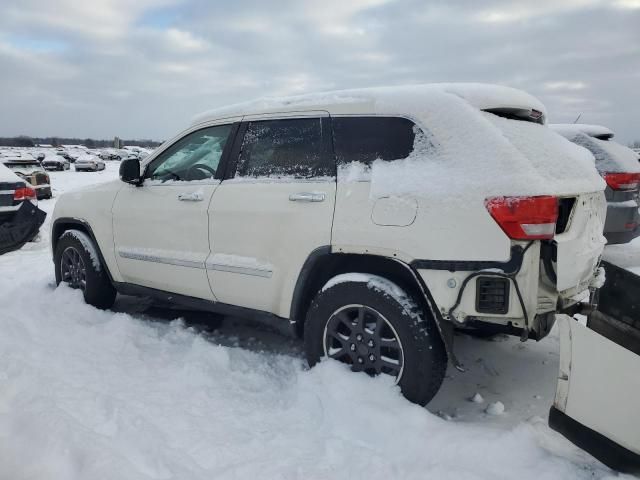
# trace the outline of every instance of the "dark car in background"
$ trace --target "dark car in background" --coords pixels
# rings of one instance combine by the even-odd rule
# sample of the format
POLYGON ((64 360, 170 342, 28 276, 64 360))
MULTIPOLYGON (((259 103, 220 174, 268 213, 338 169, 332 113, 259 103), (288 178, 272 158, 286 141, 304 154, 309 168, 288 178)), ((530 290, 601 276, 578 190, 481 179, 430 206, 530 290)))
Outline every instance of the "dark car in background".
POLYGON ((61 155, 57 154, 55 155, 48 155, 42 160, 41 164, 44 169, 48 171, 53 170, 59 171, 70 170, 70 161, 61 155))
POLYGON ((596 167, 607 183, 607 187, 605 192, 608 204, 604 234, 610 244, 620 244, 629 242, 640 234, 640 217, 638 201, 640 186, 640 164, 636 153, 631 149, 612 140, 614 136, 614 132, 604 126, 577 124, 550 124, 551 128, 572 142, 589 150, 595 158, 596 167))
POLYGON ((23 153, 11 153, 0 157, 0 161, 15 174, 26 181, 36 192, 38 199, 47 199, 52 198, 52 191, 50 183, 50 178, 48 174, 37 160, 30 155, 23 153))

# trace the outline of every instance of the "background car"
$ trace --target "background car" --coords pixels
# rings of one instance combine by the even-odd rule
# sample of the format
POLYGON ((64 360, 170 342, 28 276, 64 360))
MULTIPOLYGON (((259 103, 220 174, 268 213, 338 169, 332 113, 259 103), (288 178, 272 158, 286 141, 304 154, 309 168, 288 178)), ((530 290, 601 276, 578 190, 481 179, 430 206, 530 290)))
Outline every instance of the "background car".
POLYGON ((0 157, 0 161, 17 175, 23 179, 36 191, 38 199, 48 199, 52 197, 52 191, 50 183, 50 178, 38 161, 32 155, 24 153, 13 153, 0 157))
POLYGON ((578 124, 550 124, 551 128, 572 142, 589 150, 595 158, 596 167, 607 183, 607 187, 605 192, 608 204, 604 234, 610 244, 616 244, 627 243, 640 234, 640 217, 638 199, 640 188, 640 165, 637 158, 637 154, 631 149, 612 140, 615 133, 605 126, 578 124))
POLYGON ((57 154, 53 155, 49 154, 42 160, 41 164, 44 169, 48 171, 53 170, 62 171, 70 169, 70 163, 67 159, 62 156, 57 154))
POLYGON ((0 255, 21 248, 24 243, 33 239, 37 234, 46 214, 37 208, 37 202, 36 191, 21 178, 4 165, 0 163, 0 255))
POLYGON ((75 162, 75 171, 99 171, 105 169, 105 163, 99 157, 95 155, 85 154, 77 158, 75 162))

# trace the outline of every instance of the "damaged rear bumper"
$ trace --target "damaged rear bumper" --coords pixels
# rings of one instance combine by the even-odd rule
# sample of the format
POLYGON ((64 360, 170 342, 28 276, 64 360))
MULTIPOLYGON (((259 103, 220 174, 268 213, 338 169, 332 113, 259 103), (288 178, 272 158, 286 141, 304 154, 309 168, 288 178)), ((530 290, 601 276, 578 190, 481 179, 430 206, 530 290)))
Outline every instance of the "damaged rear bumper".
POLYGON ((0 255, 20 248, 26 243, 32 240, 37 234, 46 217, 46 213, 39 209, 29 201, 25 201, 14 215, 0 220, 0 255))
POLYGON ((640 473, 640 418, 637 407, 640 394, 640 312, 637 300, 640 296, 640 277, 607 262, 603 262, 607 276, 605 285, 601 288, 598 309, 590 314, 586 325, 564 315, 559 315, 560 351, 560 366, 555 400, 549 416, 549 425, 579 446, 610 467, 625 472, 640 473))

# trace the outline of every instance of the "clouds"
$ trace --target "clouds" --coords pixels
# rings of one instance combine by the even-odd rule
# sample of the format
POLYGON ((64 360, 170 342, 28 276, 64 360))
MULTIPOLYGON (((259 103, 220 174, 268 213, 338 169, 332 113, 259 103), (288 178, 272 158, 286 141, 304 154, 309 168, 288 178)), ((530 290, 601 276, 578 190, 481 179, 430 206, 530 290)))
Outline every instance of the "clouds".
POLYGON ((640 73, 640 3, 636 0, 493 1, 307 0, 238 1, 178 0, 95 0, 91 2, 29 0, 4 8, 0 23, 0 88, 9 94, 1 96, 0 133, 11 134, 166 138, 182 128, 199 111, 258 96, 376 85, 449 81, 477 81, 501 83, 527 90, 546 102, 552 121, 571 121, 582 112, 582 121, 608 124, 626 141, 640 138, 640 95, 636 92, 640 73))

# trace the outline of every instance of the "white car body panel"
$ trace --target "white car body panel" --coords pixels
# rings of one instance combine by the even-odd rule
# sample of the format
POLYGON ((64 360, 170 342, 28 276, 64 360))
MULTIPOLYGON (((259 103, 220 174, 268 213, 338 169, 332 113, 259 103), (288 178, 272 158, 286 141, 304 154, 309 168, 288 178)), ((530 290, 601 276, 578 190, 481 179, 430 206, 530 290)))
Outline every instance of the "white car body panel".
POLYGON ((202 299, 215 300, 207 279, 205 262, 210 252, 209 241, 208 212, 209 204, 219 182, 214 180, 208 183, 183 182, 160 184, 148 182, 139 187, 128 185, 120 190, 113 205, 113 238, 116 248, 117 265, 123 281, 147 287, 202 299))
POLYGON ((221 263, 239 267, 237 271, 225 271, 213 256, 208 264, 207 272, 215 295, 221 302, 270 312, 288 319, 294 287, 303 264, 314 249, 331 244, 331 228, 336 190, 335 178, 317 182, 292 179, 284 182, 264 181, 223 181, 213 197, 210 212, 210 233, 212 254, 237 256, 221 263), (291 201, 289 197, 303 193, 317 194, 323 201, 291 201), (252 264, 247 265, 246 259, 254 259, 257 266, 268 264, 270 275, 260 274, 252 264))
POLYGON ((634 453, 640 455, 640 416, 638 412, 638 399, 640 395, 640 356, 624 348, 573 319, 566 316, 560 316, 559 321, 561 346, 559 379, 554 406, 574 420, 606 437, 634 453))

